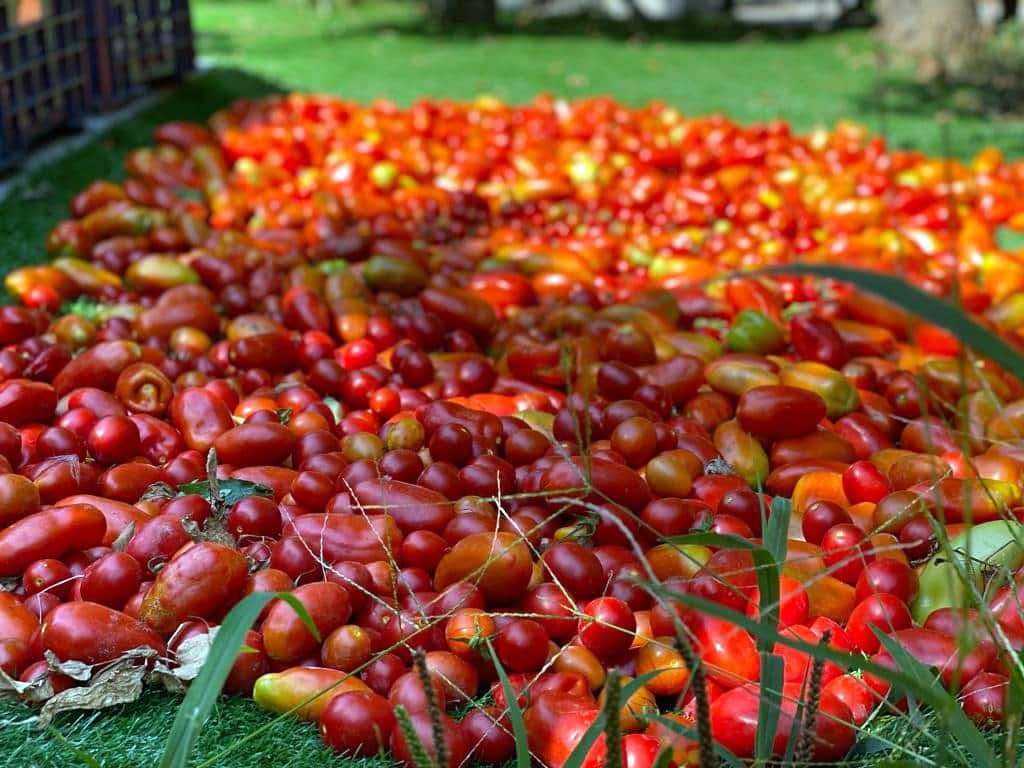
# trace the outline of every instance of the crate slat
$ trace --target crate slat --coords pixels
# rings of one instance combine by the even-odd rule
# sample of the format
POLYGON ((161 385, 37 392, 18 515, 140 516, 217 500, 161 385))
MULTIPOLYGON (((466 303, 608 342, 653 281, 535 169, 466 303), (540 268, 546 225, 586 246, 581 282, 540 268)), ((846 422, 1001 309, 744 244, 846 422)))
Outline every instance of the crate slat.
POLYGON ((143 90, 144 86, 155 81, 179 77, 194 67, 194 44, 188 0, 92 0, 88 4, 87 29, 90 45, 94 104, 100 109, 107 109, 121 105, 143 90))
POLYGON ((55 131, 75 126, 83 121, 91 100, 90 70, 85 27, 86 0, 0 0, 0 169, 10 167, 38 140, 55 131))

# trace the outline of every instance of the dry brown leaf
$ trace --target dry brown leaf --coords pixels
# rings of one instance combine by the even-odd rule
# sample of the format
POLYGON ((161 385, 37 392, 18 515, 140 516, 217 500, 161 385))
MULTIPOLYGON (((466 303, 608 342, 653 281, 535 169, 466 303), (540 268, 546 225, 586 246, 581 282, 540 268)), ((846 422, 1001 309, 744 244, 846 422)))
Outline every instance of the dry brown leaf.
POLYGON ((155 658, 155 651, 148 648, 132 651, 99 671, 86 686, 73 687, 56 694, 45 703, 40 711, 39 718, 41 724, 45 725, 61 712, 77 710, 96 710, 136 701, 142 695, 144 679, 147 673, 142 657, 146 655, 151 659, 155 658), (140 651, 149 652, 143 655, 140 651))
POLYGON ((31 682, 27 683, 11 678, 0 668, 0 700, 17 700, 26 704, 39 704, 53 696, 53 689, 48 674, 31 682))

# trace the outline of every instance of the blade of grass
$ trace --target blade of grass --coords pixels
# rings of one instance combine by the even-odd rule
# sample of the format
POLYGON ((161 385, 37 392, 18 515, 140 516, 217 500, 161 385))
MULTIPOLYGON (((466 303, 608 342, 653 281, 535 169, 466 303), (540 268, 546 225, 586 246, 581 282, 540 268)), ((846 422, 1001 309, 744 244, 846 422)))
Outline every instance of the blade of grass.
POLYGON ((59 743, 68 750, 82 763, 88 768, 101 768, 100 763, 87 751, 70 742, 60 731, 51 724, 47 723, 46 728, 47 732, 59 743))
POLYGON ((780 655, 762 651, 761 656, 761 675, 760 694, 758 704, 758 719, 755 743, 756 764, 766 765, 772 757, 777 726, 781 710, 784 675, 784 660, 780 655))
MULTIPOLYGON (((935 702, 929 702, 939 715, 941 720, 966 748, 977 765, 996 765, 995 757, 983 735, 965 713, 955 697, 937 685, 930 686, 936 692, 935 702), (978 762, 984 759, 989 762, 978 762)), ((934 676, 927 667, 916 659, 893 638, 876 625, 869 624, 871 629, 897 665, 904 669, 916 680, 933 680, 934 676)))
POLYGON ((1024 679, 1018 667, 1014 666, 1011 670, 1005 708, 1004 723, 1006 730, 1006 737, 1004 747, 1004 761, 1007 768, 1012 768, 1017 765, 1018 746, 1020 741, 1021 715, 1024 710, 1024 679))
MULTIPOLYGON (((607 705, 601 711, 590 726, 584 733, 580 740, 565 761, 562 768, 582 768, 587 759, 590 750, 597 739, 604 731, 607 718, 607 705)), ((647 682, 659 674, 664 670, 655 670, 635 678, 621 688, 620 700, 626 701, 647 682)))
POLYGON ((304 606, 290 593, 255 593, 241 600, 225 617, 212 644, 207 658, 199 674, 191 684, 171 726, 162 758, 159 764, 160 768, 185 768, 197 736, 213 708, 244 641, 246 633, 257 619, 264 606, 273 599, 280 599, 290 604, 310 631, 319 639, 319 634, 304 606))
POLYGON ((510 681, 506 672, 499 660, 490 638, 485 638, 485 642, 493 663, 506 700, 516 746, 516 755, 515 762, 516 768, 530 768, 531 762, 527 734, 523 712, 518 702, 518 696, 510 681))
POLYGON ((988 357, 1017 377, 1024 377, 1024 357, 1008 343, 982 325, 951 303, 936 297, 908 283, 898 276, 873 271, 833 265, 795 263, 786 266, 761 270, 760 274, 806 274, 840 280, 891 301, 901 307, 910 308, 915 315, 932 324, 951 332, 963 343, 982 355, 988 357))
POLYGON ((770 506, 770 512, 763 533, 763 546, 773 557, 777 564, 783 563, 786 558, 789 537, 788 533, 792 512, 792 503, 788 498, 774 497, 770 506))
MULTIPOLYGON (((780 595, 779 578, 780 572, 778 560, 766 549, 736 535, 708 533, 696 533, 666 538, 667 542, 674 545, 697 545, 725 549, 749 551, 754 561, 762 610, 761 619, 775 627, 778 622, 780 595)), ((771 653, 774 642, 759 642, 759 650, 767 654, 771 653)))
POLYGON ((829 647, 811 644, 781 633, 766 623, 752 619, 741 613, 706 599, 668 589, 661 585, 634 578, 633 581, 662 599, 677 601, 704 613, 726 620, 748 631, 760 642, 778 643, 802 652, 875 675, 912 694, 941 714, 948 714, 949 718, 946 722, 951 732, 963 740, 976 765, 995 765, 995 757, 990 747, 950 694, 944 690, 940 690, 922 681, 933 679, 926 670, 922 678, 920 668, 916 674, 898 668, 893 670, 859 655, 847 654, 829 647))
MULTIPOLYGON (((678 721, 660 715, 652 719, 657 722, 663 725, 666 729, 671 731, 695 742, 699 741, 700 736, 696 729, 689 727, 678 721)), ((715 745, 715 754, 723 759, 733 768, 747 768, 747 765, 727 748, 716 742, 715 745)))

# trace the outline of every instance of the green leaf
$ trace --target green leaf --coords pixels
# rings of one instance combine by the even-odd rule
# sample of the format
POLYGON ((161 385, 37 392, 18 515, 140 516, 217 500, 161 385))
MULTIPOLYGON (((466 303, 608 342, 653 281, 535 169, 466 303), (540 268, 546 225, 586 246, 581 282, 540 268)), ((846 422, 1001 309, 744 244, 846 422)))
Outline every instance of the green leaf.
POLYGON ((185 768, 197 737, 217 700, 249 630, 266 604, 276 598, 290 604, 310 631, 318 636, 317 630, 304 606, 291 593, 255 593, 241 600, 225 617, 210 648, 208 656, 199 674, 191 684, 172 724, 159 768, 185 768))
POLYGON ((779 655, 767 652, 761 652, 761 676, 760 695, 758 705, 758 719, 755 746, 755 754, 758 761, 766 764, 772 755, 778 721, 780 717, 784 679, 784 659, 779 655))
POLYGON ((277 408, 275 412, 281 424, 286 425, 290 422, 294 411, 290 408, 277 408))
POLYGON ((531 762, 526 727, 523 712, 518 702, 518 696, 509 679, 506 672, 497 655, 489 638, 485 638, 485 642, 492 660, 506 699, 516 745, 516 768, 530 768, 531 762))
POLYGON ((795 263, 786 266, 761 270, 760 274, 807 274, 841 280, 886 299, 899 306, 907 309, 927 322, 944 329, 956 336, 961 342, 978 353, 989 358, 1017 377, 1024 377, 1024 357, 1005 341, 980 324, 951 303, 920 290, 897 276, 842 266, 795 263))
POLYGON ((209 480, 195 481, 179 486, 179 495, 197 494, 225 508, 229 508, 243 498, 254 496, 273 497, 273 490, 265 485, 241 479, 228 478, 217 481, 217 500, 212 497, 213 490, 209 480))

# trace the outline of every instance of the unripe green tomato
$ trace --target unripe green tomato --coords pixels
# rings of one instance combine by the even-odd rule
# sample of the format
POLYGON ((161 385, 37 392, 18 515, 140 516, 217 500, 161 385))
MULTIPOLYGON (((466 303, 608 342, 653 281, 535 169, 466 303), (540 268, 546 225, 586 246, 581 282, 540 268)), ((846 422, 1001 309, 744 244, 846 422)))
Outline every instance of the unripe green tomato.
POLYGON ((731 351, 755 354, 769 354, 780 350, 784 345, 785 341, 782 329, 771 319, 757 310, 747 309, 737 315, 726 337, 726 344, 731 351))

